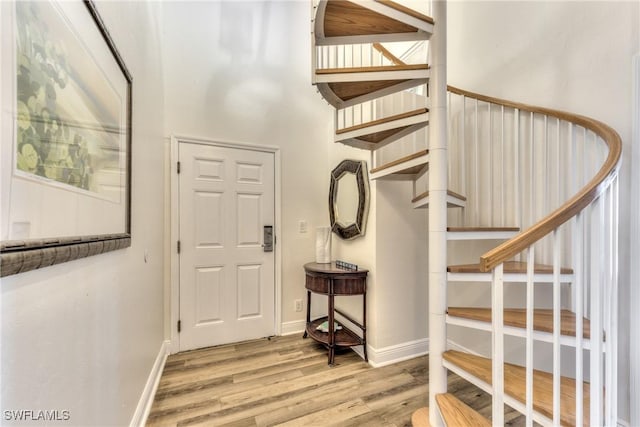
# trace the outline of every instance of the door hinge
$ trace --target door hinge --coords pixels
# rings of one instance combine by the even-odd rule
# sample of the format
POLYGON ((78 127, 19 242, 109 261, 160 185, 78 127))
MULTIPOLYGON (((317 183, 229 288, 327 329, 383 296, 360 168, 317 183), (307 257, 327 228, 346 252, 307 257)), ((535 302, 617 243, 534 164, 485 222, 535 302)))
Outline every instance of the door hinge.
POLYGON ((178 239, 177 244, 177 253, 180 254, 181 250, 181 243, 178 239))
POLYGON ((177 173, 180 174, 181 170, 181 164, 179 160, 177 163, 177 173))
POLYGON ((180 333, 181 331, 181 320, 178 320, 177 323, 177 332, 180 333))

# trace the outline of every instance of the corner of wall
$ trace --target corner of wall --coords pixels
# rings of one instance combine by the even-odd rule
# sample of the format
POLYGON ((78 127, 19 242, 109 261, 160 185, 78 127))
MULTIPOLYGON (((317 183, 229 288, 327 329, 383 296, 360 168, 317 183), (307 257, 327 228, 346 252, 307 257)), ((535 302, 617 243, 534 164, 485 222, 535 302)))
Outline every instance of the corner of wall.
POLYGON ((170 341, 166 340, 161 344, 160 349, 150 373, 131 421, 130 423, 130 427, 141 427, 145 426, 147 421, 162 374, 169 353, 170 341))

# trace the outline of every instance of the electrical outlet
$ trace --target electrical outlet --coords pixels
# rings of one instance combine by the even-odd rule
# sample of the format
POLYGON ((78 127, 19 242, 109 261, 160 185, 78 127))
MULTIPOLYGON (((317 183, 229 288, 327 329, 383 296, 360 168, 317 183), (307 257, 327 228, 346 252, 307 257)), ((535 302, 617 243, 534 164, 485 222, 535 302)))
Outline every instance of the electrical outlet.
POLYGON ((294 300, 294 308, 296 312, 301 312, 303 308, 302 300, 301 299, 298 299, 294 300))

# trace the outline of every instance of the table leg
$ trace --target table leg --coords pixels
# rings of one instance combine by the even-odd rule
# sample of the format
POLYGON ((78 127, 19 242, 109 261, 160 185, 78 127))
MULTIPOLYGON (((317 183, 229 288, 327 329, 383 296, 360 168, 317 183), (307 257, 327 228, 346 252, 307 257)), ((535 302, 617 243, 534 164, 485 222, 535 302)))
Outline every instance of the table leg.
POLYGON ((307 327, 310 323, 310 319, 311 299, 311 291, 307 290, 307 301, 306 320, 305 331, 303 335, 303 339, 308 337, 307 328, 306 330, 307 327))
POLYGON ((328 355, 328 364, 332 366, 334 365, 335 351, 335 342, 334 319, 334 296, 331 292, 328 297, 328 344, 329 348, 328 355))
POLYGON ((368 362, 367 349, 367 342, 366 337, 367 333, 366 322, 367 324, 366 318, 367 320, 366 305, 366 289, 363 294, 363 326, 362 330, 363 336, 363 350, 365 362, 368 362))

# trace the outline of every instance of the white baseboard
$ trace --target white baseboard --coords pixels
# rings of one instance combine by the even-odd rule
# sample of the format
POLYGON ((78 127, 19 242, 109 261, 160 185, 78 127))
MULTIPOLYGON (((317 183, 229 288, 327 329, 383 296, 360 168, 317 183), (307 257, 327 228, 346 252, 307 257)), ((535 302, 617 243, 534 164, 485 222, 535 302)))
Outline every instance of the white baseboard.
MULTIPOLYGON (((427 338, 386 347, 378 349, 368 346, 368 354, 369 364, 375 367, 380 367, 388 365, 428 354, 429 348, 429 339, 427 338)), ((363 350, 361 345, 352 349, 360 355, 363 356, 363 350)))
POLYGON ((143 427, 146 423, 155 395, 169 352, 170 346, 170 341, 166 340, 162 344, 146 383, 130 424, 130 427, 143 427))
POLYGON ((306 325, 306 320, 296 320, 298 321, 283 322, 281 325, 281 335, 286 336, 284 335, 300 334, 304 333, 306 325))
POLYGON ((482 356, 480 353, 476 352, 465 347, 449 339, 447 341, 447 349, 452 350, 454 350, 470 354, 477 356, 482 356))

